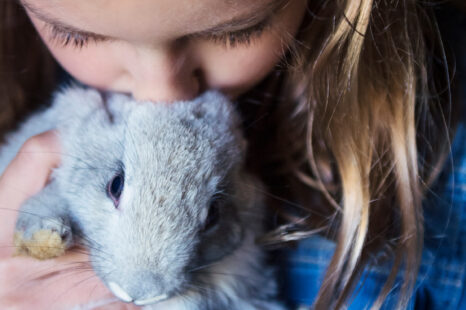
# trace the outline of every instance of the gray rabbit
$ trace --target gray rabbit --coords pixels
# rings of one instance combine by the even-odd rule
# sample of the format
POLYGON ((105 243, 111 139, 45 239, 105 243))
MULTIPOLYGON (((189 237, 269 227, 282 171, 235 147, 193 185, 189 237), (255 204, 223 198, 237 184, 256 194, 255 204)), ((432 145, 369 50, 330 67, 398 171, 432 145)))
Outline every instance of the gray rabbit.
POLYGON ((8 143, 0 149, 0 174, 4 170, 26 139, 45 130, 57 129, 62 145, 62 164, 53 173, 49 184, 38 194, 30 199, 21 207, 16 225, 17 244, 21 251, 28 251, 27 243, 37 237, 39 232, 45 232, 59 239, 54 248, 61 244, 65 250, 77 243, 85 244, 89 251, 94 271, 119 299, 152 309, 216 309, 283 309, 282 305, 275 301, 276 286, 273 269, 264 263, 264 255, 253 240, 263 232, 262 223, 263 206, 260 191, 260 183, 244 170, 243 163, 246 144, 240 129, 240 120, 231 102, 214 90, 191 101, 165 103, 137 102, 122 94, 103 95, 96 90, 73 86, 58 92, 51 107, 29 118, 18 131, 8 136, 8 143))

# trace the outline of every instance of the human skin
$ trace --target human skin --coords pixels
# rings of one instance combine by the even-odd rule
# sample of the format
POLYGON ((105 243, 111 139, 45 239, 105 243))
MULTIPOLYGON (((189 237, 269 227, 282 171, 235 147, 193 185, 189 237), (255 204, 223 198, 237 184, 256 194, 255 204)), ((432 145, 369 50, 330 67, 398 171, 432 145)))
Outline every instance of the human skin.
MULTIPOLYGON (((243 93, 255 85, 274 69, 299 27, 305 10, 306 0, 292 0, 276 8, 271 8, 278 0, 223 0, 139 0, 135 1, 113 0, 23 0, 26 11, 41 37, 57 61, 75 78, 83 83, 100 89, 128 93, 138 100, 169 101, 194 98, 207 89, 218 89, 233 98, 243 93), (64 46, 60 43, 68 36, 60 32, 54 39, 49 23, 52 20, 67 24, 59 30, 68 31, 74 28, 97 35, 97 40, 91 40, 82 47, 64 46), (249 42, 240 42, 247 30, 265 20, 266 24, 262 31, 256 30, 251 34, 249 42), (236 24, 231 23, 222 29, 207 33, 206 30, 245 17, 249 19, 236 24), (225 37, 236 37, 236 44, 221 41, 225 37)), ((74 262, 87 260, 86 255, 71 252, 55 260, 41 262, 28 258, 11 257, 13 250, 12 237, 17 210, 26 199, 39 191, 46 183, 51 170, 60 164, 59 145, 54 132, 47 132, 29 140, 0 178, 0 197, 2 214, 0 221, 0 308, 6 309, 13 305, 17 309, 54 309, 113 297, 90 270, 72 271, 51 277, 47 286, 43 281, 32 281, 33 277, 74 266, 74 262)), ((107 309, 128 309, 134 306, 113 302, 107 309)), ((71 37, 82 39, 84 34, 74 32, 71 37)))

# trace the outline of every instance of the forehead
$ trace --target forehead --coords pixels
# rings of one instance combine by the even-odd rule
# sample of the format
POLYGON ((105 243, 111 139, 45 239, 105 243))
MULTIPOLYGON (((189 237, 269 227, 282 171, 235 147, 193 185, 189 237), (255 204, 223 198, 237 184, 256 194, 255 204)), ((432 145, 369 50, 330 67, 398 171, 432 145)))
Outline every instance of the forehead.
POLYGON ((21 0, 25 5, 35 9, 51 18, 87 31, 124 39, 141 40, 156 36, 154 39, 161 40, 201 31, 218 24, 253 14, 263 14, 279 1, 273 0, 145 0, 21 0))

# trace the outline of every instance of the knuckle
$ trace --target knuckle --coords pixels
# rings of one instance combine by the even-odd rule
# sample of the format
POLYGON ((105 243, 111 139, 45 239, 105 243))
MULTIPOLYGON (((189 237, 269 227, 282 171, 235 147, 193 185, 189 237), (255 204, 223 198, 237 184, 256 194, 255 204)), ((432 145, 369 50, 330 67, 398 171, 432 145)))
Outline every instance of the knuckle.
POLYGON ((60 160, 57 158, 57 142, 53 132, 46 132, 27 139, 25 143, 21 147, 18 153, 17 159, 21 160, 21 156, 31 164, 31 161, 36 163, 45 162, 51 164, 60 160))
POLYGON ((47 144, 47 142, 42 134, 31 137, 21 146, 20 152, 42 152, 47 150, 48 149, 47 144))
POLYGON ((37 141, 31 138, 32 139, 28 139, 21 147, 18 153, 18 155, 23 155, 25 154, 34 153, 40 146, 37 141))

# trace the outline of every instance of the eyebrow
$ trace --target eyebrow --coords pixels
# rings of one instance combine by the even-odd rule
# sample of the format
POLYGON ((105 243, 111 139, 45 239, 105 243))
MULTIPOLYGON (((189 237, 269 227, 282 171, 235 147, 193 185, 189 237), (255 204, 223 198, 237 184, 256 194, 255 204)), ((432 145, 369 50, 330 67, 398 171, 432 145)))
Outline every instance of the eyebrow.
MULTIPOLYGON (((258 22, 267 20, 269 18, 288 4, 290 0, 274 0, 267 3, 261 8, 259 8, 253 13, 245 14, 228 21, 219 24, 204 30, 198 31, 199 32, 184 35, 183 37, 205 35, 218 35, 223 33, 232 32, 255 26, 258 22)), ((46 23, 66 32, 82 34, 88 36, 101 39, 116 39, 110 36, 99 34, 89 31, 80 29, 70 25, 58 19, 54 18, 43 12, 35 6, 25 0, 20 0, 19 2, 36 17, 46 23)))

